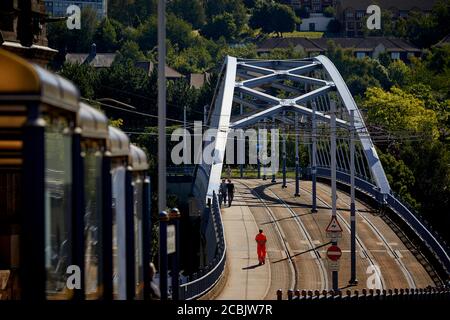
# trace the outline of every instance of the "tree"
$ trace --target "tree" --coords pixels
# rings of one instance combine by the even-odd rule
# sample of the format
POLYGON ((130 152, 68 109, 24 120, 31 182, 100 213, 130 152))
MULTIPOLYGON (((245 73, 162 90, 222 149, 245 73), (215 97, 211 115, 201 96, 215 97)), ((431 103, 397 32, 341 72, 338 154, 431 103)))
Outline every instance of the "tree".
POLYGON ((238 30, 241 30, 246 24, 248 20, 247 15, 247 10, 245 6, 241 0, 206 0, 206 12, 208 21, 212 21, 215 16, 224 14, 225 13, 229 13, 233 16, 234 22, 238 30))
POLYGON ((327 32, 330 33, 336 34, 340 32, 341 26, 340 22, 338 20, 334 19, 332 21, 331 19, 327 26, 327 32))
POLYGON ((89 52, 92 44, 94 35, 96 31, 98 23, 97 20, 97 12, 88 6, 81 11, 81 29, 77 29, 69 30, 66 25, 66 21, 62 21, 48 24, 47 35, 50 47, 55 48, 62 53, 67 52, 82 53, 89 52))
POLYGON ((358 96, 362 95, 366 92, 367 88, 374 87, 380 87, 380 85, 379 81, 375 78, 367 74, 359 75, 353 74, 347 78, 346 82, 349 89, 353 96, 358 96))
POLYGON ((220 37, 224 37, 225 39, 230 40, 234 38, 237 34, 238 29, 234 21, 233 16, 229 13, 225 13, 220 15, 213 17, 212 21, 204 26, 201 32, 205 37, 210 38, 216 40, 220 38, 220 37))
POLYGON ((94 36, 93 40, 95 43, 99 52, 114 52, 117 48, 117 36, 116 31, 114 27, 107 17, 100 23, 97 29, 94 36))
POLYGON ((402 87, 410 83, 410 69, 403 61, 399 60, 393 60, 389 65, 387 70, 388 70, 389 77, 393 84, 399 86, 397 87, 402 87))
POLYGON ((295 10, 296 15, 301 18, 305 19, 310 17, 310 14, 308 10, 305 6, 301 6, 300 8, 295 10))
POLYGON ((66 78, 72 81, 77 86, 80 91, 81 96, 90 99, 94 98, 95 94, 95 89, 98 84, 99 78, 98 74, 94 68, 87 64, 77 64, 65 63, 59 73, 61 76, 66 78))
POLYGON ((388 153, 379 152, 379 157, 385 171, 387 178, 392 189, 405 200, 417 210, 421 209, 420 208, 420 204, 412 197, 411 193, 416 181, 414 177, 414 174, 410 168, 405 164, 403 160, 397 159, 392 155, 388 153))
POLYGON ((425 108, 424 102, 398 88, 393 87, 388 93, 380 88, 369 88, 366 92, 363 106, 367 111, 367 119, 369 123, 383 128, 390 134, 399 139, 408 139, 412 136, 419 135, 422 139, 436 140, 439 135, 437 118, 435 112, 425 108))
POLYGON ((431 14, 425 14, 420 12, 416 12, 412 11, 409 15, 407 20, 406 31, 408 39, 414 44, 421 48, 429 47, 434 44, 440 40, 440 33, 436 32, 437 30, 437 24, 435 20, 431 14))
POLYGON ((327 17, 334 17, 335 15, 335 9, 331 6, 327 6, 323 11, 324 16, 327 17))
POLYGON ((195 39, 191 25, 185 21, 177 17, 173 14, 169 14, 167 21, 167 37, 171 42, 172 44, 177 45, 180 49, 184 49, 189 47, 194 44, 195 39))
POLYGON ((140 48, 144 52, 146 52, 153 49, 157 44, 157 20, 156 16, 150 16, 137 28, 136 32, 137 42, 140 48))
POLYGON ((369 86, 380 86, 385 89, 389 89, 391 85, 387 70, 378 60, 367 57, 363 59, 356 58, 351 50, 345 50, 336 45, 334 41, 330 40, 327 44, 328 57, 332 60, 348 85, 353 95, 362 95, 369 86))
POLYGON ((179 17, 188 22, 196 29, 201 28, 205 24, 206 18, 206 13, 202 1, 198 0, 192 0, 188 1, 184 0, 174 0, 169 3, 169 9, 175 16, 179 17))
POLYGON ((116 20, 121 22, 126 26, 132 26, 136 27, 149 16, 157 13, 157 0, 108 0, 108 17, 116 20))
POLYGON ((243 0, 244 4, 247 8, 251 8, 255 7, 257 0, 244 0, 244 2, 243 0))
POLYGON ((262 32, 270 34, 271 33, 276 32, 277 34, 282 36, 283 32, 291 32, 295 30, 296 23, 300 23, 299 19, 295 15, 294 11, 288 6, 277 3, 269 2, 263 2, 258 5, 253 11, 252 15, 250 19, 250 26, 255 29, 261 28, 262 32))
POLYGON ((444 143, 437 141, 430 143, 422 141, 403 145, 400 156, 413 173, 416 181, 411 191, 411 193, 414 197, 421 205, 421 212, 434 227, 450 241, 450 234, 448 228, 450 224, 450 214, 448 209, 450 206, 450 152, 444 143))
POLYGON ((141 52, 137 43, 130 41, 126 41, 123 45, 119 51, 118 51, 114 61, 114 64, 123 64, 134 63, 137 61, 141 61, 145 60, 145 55, 141 52))
POLYGON ((208 51, 206 47, 202 45, 190 47, 178 52, 172 48, 168 48, 168 63, 174 68, 179 71, 183 73, 203 73, 214 65, 212 56, 208 51))

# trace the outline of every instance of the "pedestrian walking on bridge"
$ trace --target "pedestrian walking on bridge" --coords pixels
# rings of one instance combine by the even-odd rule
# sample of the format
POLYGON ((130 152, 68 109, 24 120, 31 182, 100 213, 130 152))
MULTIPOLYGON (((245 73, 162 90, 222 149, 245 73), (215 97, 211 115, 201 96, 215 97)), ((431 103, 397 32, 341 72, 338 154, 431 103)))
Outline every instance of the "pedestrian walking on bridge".
POLYGON ((228 179, 228 182, 226 186, 227 187, 228 199, 229 207, 231 207, 232 202, 234 198, 234 190, 235 188, 233 183, 232 183, 230 179, 228 179))
POLYGON ((257 243, 257 252, 259 263, 259 265, 265 264, 266 250, 266 246, 267 238, 263 232, 263 230, 261 229, 259 229, 259 233, 256 235, 255 240, 257 243))
POLYGON ((223 178, 219 188, 219 205, 222 205, 222 201, 224 206, 225 206, 227 199, 227 186, 225 178, 224 180, 223 178))

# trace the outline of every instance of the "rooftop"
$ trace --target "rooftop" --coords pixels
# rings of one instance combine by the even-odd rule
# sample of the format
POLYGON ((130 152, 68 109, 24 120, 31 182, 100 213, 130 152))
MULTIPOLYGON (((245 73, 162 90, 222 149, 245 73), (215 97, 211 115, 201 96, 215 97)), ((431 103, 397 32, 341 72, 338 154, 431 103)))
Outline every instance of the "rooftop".
POLYGON ((365 51, 371 51, 381 44, 385 47, 387 51, 397 51, 420 52, 421 50, 404 40, 399 38, 377 37, 369 37, 365 38, 320 38, 316 39, 300 38, 270 38, 262 42, 258 46, 258 51, 265 51, 277 48, 302 47, 307 52, 325 52, 327 49, 329 41, 333 41, 338 45, 343 48, 365 51))
POLYGON ((369 5, 377 4, 382 9, 391 9, 395 8, 399 10, 407 10, 418 9, 424 11, 431 11, 433 7, 437 0, 375 0, 340 0, 337 5, 343 8, 352 8, 358 10, 366 10, 369 5))

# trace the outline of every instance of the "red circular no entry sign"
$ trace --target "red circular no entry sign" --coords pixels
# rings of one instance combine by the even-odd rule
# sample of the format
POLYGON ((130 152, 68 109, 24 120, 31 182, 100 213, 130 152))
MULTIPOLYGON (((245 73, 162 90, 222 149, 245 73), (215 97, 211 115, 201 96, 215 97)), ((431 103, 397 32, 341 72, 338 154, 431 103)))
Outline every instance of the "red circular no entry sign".
POLYGON ((333 245, 329 247, 327 251, 327 256, 330 260, 335 261, 339 260, 342 254, 342 253, 341 249, 337 246, 335 245, 333 245))

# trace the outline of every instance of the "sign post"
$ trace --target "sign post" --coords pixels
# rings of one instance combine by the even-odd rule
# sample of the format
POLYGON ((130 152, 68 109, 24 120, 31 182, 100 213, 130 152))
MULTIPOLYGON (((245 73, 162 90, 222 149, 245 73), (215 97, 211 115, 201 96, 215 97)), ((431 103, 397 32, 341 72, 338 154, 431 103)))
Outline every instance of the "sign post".
POLYGON ((175 241, 176 236, 175 225, 168 225, 167 228, 167 254, 172 254, 176 252, 176 239, 175 241))
POLYGON ((342 237, 342 232, 343 230, 338 221, 336 216, 332 216, 332 218, 326 229, 326 234, 327 238, 329 238, 333 241, 338 241, 336 240, 342 237))
MULTIPOLYGON (((331 115, 330 120, 330 131, 331 129, 330 138, 330 142, 331 172, 331 188, 332 192, 331 196, 332 202, 332 218, 331 222, 329 226, 330 230, 334 229, 342 231, 336 219, 337 215, 337 208, 336 175, 336 169, 337 165, 336 156, 337 147, 336 142, 337 129, 336 124, 336 105, 335 101, 331 100, 330 103, 330 111, 331 115)), ((333 290, 338 291, 338 272, 333 270, 332 274, 332 278, 333 290)), ((337 237, 333 237, 332 242, 333 246, 337 246, 337 237)), ((340 232, 334 232, 331 234, 340 234, 340 232)))
MULTIPOLYGON (((330 261, 329 262, 329 267, 332 272, 337 272, 339 269, 339 259, 341 258, 342 254, 342 252, 340 248, 336 245, 333 245, 329 247, 327 251, 327 256, 330 261)), ((336 290, 336 288, 332 288, 335 290, 336 290)))
POLYGON ((180 261, 179 257, 180 245, 179 221, 181 217, 180 212, 177 208, 173 208, 170 212, 169 217, 173 224, 169 225, 167 228, 167 243, 168 255, 171 255, 172 259, 172 296, 172 300, 176 301, 179 300, 179 271, 180 267, 179 265, 180 261))

